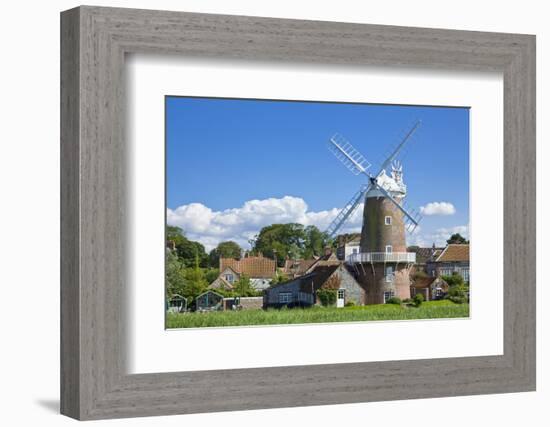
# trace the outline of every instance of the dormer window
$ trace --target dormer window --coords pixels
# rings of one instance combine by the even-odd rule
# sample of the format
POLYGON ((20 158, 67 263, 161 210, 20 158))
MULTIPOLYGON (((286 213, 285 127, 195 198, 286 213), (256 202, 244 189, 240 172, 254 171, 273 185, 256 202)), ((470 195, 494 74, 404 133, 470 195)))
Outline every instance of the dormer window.
POLYGON ((392 223, 392 217, 390 216, 385 216, 385 225, 391 225, 392 223))

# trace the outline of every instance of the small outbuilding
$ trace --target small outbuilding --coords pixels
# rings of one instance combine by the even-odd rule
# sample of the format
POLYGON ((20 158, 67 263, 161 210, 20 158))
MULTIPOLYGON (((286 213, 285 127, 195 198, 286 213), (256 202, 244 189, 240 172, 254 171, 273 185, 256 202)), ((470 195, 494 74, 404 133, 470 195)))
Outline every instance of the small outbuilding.
POLYGON ((187 298, 184 297, 178 294, 174 294, 170 299, 167 304, 167 312, 172 313, 176 313, 185 312, 187 309, 187 298))
POLYGON ((196 311, 214 311, 223 310, 223 303, 224 297, 216 292, 209 290, 199 295, 196 299, 195 303, 196 311))

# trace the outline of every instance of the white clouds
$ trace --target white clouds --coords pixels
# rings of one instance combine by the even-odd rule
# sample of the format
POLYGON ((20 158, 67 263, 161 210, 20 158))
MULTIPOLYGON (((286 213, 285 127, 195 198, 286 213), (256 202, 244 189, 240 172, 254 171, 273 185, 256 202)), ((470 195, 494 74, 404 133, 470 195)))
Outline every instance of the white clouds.
MULTIPOLYGON (((248 247, 248 241, 256 235, 262 227, 275 223, 283 223, 296 222, 306 225, 315 225, 321 230, 325 229, 335 217, 340 209, 336 208, 322 211, 310 211, 306 203, 301 197, 285 196, 281 198, 273 198, 247 201, 240 207, 219 211, 215 211, 200 203, 193 203, 181 206, 173 210, 168 208, 167 215, 167 224, 181 227, 190 239, 199 241, 209 250, 213 248, 220 242, 226 240, 233 240, 244 247, 248 247)), ((348 221, 345 228, 342 232, 359 231, 362 223, 362 204, 348 221)))
POLYGON ((421 214, 428 216, 433 215, 452 215, 456 212, 455 208, 452 203, 446 202, 431 202, 424 206, 420 207, 421 214))
MULTIPOLYGON (((167 224, 181 227, 189 239, 201 242, 208 251, 214 248, 220 242, 226 240, 233 240, 245 248, 249 247, 249 240, 254 238, 262 227, 276 223, 285 223, 294 222, 306 225, 315 225, 321 230, 325 230, 338 213, 340 208, 318 211, 310 211, 306 202, 301 197, 285 196, 281 198, 271 198, 260 200, 251 200, 246 202, 240 207, 216 211, 200 203, 193 203, 181 206, 175 209, 167 209, 167 224)), ((455 233, 459 233, 468 239, 469 234, 467 224, 437 229, 431 232, 417 227, 412 234, 407 234, 407 245, 430 246, 434 243, 438 246, 444 246, 448 238, 455 233)), ((339 232, 343 233, 360 232, 362 223, 363 205, 361 204, 339 232)), ((438 205, 450 205, 454 213, 454 208, 450 203, 438 202, 426 205, 423 209, 427 209, 432 205, 437 205, 431 209, 441 209, 438 205)))
POLYGON ((430 247, 434 242, 437 247, 442 247, 446 246, 446 240, 453 234, 458 233, 467 239, 469 239, 469 229, 468 225, 461 225, 452 227, 440 228, 432 233, 424 233, 420 232, 416 233, 407 238, 409 246, 416 245, 422 247, 430 247))

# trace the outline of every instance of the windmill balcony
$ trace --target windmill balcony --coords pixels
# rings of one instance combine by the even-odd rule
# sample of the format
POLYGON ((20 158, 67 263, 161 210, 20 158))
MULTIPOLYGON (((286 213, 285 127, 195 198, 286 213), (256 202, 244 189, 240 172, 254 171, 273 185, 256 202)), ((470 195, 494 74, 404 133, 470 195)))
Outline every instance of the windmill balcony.
POLYGON ((363 253, 358 253, 350 255, 346 260, 350 263, 384 263, 391 262, 416 263, 416 253, 412 252, 393 252, 389 253, 383 252, 365 252, 363 253))

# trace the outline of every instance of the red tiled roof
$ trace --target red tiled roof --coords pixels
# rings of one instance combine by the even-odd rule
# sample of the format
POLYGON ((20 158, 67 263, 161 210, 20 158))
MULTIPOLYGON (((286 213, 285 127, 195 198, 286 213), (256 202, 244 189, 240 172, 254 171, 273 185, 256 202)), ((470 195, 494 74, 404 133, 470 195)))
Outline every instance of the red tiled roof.
POLYGON ((436 260, 436 262, 469 262, 469 244, 449 244, 443 251, 436 260))
POLYGON ((248 257, 238 260, 231 258, 220 258, 220 271, 222 271, 228 267, 232 268, 237 273, 246 275, 250 278, 272 278, 275 274, 276 268, 276 264, 274 260, 260 256, 261 257, 248 257))
POLYGON ((447 285, 447 281, 446 283, 442 278, 438 277, 421 277, 414 279, 412 284, 411 285, 412 287, 417 288, 427 288, 431 286, 435 281, 442 284, 443 285, 447 285))
POLYGON ((287 259, 283 270, 285 274, 297 276, 302 275, 315 263, 317 262, 317 259, 311 259, 303 260, 305 259, 291 260, 287 259))

